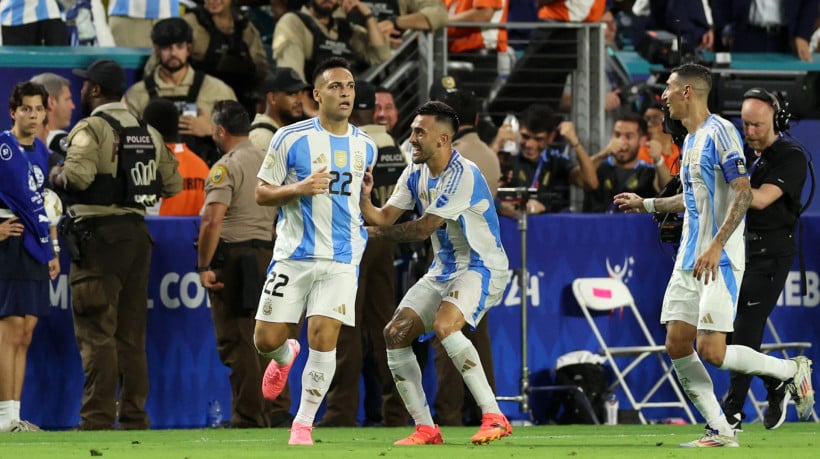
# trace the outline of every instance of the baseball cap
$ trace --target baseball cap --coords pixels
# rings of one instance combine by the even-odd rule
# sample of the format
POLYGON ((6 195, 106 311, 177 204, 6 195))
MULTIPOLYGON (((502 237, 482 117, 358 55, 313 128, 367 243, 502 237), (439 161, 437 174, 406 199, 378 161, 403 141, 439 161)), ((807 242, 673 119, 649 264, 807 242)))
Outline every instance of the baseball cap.
POLYGON ((72 69, 73 74, 100 86, 105 91, 108 93, 118 94, 122 95, 125 91, 126 81, 126 76, 122 67, 115 61, 108 59, 101 59, 95 61, 89 65, 87 69, 72 69))
POLYGON ((193 39, 193 34, 191 26, 183 19, 178 17, 161 19, 154 25, 151 31, 151 40, 153 44, 162 47, 170 46, 177 43, 192 43, 193 39))
POLYGON ((446 75, 432 83, 429 92, 429 96, 430 100, 443 101, 448 92, 454 91, 458 89, 458 81, 454 76, 446 75))
POLYGON ((354 109, 358 109, 363 110, 375 108, 375 99, 376 87, 372 84, 363 80, 359 80, 355 82, 355 92, 356 92, 354 104, 354 109))
POLYGON ((289 67, 280 67, 275 70, 275 72, 267 77, 264 84, 265 93, 269 92, 282 91, 290 94, 309 88, 309 86, 298 74, 295 70, 289 67))

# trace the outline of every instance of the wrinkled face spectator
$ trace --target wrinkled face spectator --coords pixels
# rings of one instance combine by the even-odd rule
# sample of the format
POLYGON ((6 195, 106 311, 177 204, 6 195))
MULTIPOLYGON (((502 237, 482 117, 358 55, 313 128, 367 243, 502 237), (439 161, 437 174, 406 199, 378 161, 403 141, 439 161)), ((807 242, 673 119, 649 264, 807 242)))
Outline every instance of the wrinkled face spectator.
POLYGON ((387 91, 377 91, 375 97, 375 105, 374 122, 380 125, 384 125, 387 131, 391 132, 397 123, 398 117, 398 112, 392 94, 387 91))

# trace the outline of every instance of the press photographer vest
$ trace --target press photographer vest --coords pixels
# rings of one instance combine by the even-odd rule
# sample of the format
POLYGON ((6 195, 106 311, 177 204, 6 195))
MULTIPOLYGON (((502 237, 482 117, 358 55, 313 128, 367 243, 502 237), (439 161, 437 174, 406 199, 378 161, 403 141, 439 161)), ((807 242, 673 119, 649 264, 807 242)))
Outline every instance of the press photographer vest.
POLYGON ((158 202, 162 188, 162 180, 157 170, 158 152, 150 132, 144 122, 140 121, 138 126, 125 127, 113 117, 103 112, 93 114, 109 123, 114 132, 116 146, 113 154, 117 159, 116 176, 108 174, 97 174, 89 187, 82 191, 77 191, 70 193, 78 202, 91 205, 116 205, 122 207, 142 208, 154 205, 158 202))
POLYGON ((332 27, 334 21, 338 29, 338 38, 334 40, 325 35, 313 18, 303 12, 295 11, 295 13, 309 30, 313 36, 313 47, 312 58, 305 61, 304 74, 309 80, 312 77, 314 69, 317 64, 331 57, 341 57, 346 59, 351 62, 356 62, 357 60, 353 52, 348 45, 353 35, 353 30, 351 24, 346 20, 338 18, 331 18, 331 23, 328 28, 332 27))

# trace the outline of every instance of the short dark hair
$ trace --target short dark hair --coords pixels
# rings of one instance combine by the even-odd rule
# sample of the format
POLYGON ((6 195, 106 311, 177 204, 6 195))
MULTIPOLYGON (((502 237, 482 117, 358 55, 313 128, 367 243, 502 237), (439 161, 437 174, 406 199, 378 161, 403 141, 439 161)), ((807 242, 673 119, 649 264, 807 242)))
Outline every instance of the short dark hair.
POLYGON ((428 101, 419 107, 416 111, 415 115, 427 115, 434 116, 436 122, 443 122, 447 124, 451 127, 453 133, 457 133, 460 124, 458 116, 455 110, 444 102, 436 101, 428 101))
POLYGON ((708 94, 712 87, 712 78, 710 69, 699 64, 687 63, 674 68, 673 68, 671 73, 677 73, 678 77, 685 81, 697 80, 705 84, 707 90, 706 93, 708 94))
POLYGON ((619 114, 615 119, 615 122, 619 121, 636 123, 638 126, 639 134, 645 135, 647 131, 647 124, 641 115, 633 112, 627 112, 619 114))
POLYGON ((212 118, 214 125, 218 125, 224 127, 228 133, 234 136, 244 136, 248 135, 250 128, 250 117, 246 109, 239 102, 232 100, 220 100, 215 103, 213 109, 212 118))
POLYGON ((472 91, 463 89, 457 89, 446 93, 443 101, 448 105, 454 109, 461 124, 466 125, 474 126, 476 122, 476 117, 480 109, 479 100, 472 91))
POLYGON ((143 120, 154 128, 162 135, 165 142, 177 142, 179 135, 179 112, 177 106, 171 100, 163 98, 152 98, 146 106, 143 112, 143 120))
POLYGON ((544 104, 532 104, 523 111, 519 116, 519 124, 534 133, 551 133, 556 131, 561 121, 561 117, 548 105, 544 104))
POLYGON ((43 85, 29 81, 18 82, 13 88, 9 100, 9 109, 13 111, 22 105, 22 101, 23 97, 41 95, 43 106, 48 109, 49 94, 43 85))
POLYGON ((314 70, 311 81, 314 85, 319 76, 321 76, 326 70, 336 68, 342 68, 348 71, 352 74, 353 73, 351 63, 346 59, 339 57, 331 57, 324 60, 317 65, 314 70))
POLYGON ((160 20, 153 25, 151 32, 151 39, 153 44, 163 48, 178 43, 192 43, 193 39, 193 33, 192 28, 188 22, 179 17, 173 17, 160 20))

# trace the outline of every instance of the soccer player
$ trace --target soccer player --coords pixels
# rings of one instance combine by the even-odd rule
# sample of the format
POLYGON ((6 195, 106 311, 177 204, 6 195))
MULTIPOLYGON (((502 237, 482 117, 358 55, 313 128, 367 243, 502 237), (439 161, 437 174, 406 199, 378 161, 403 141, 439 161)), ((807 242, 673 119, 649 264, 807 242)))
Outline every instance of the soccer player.
POLYGON ((336 345, 341 325, 354 326, 359 264, 367 238, 362 222, 359 205, 365 171, 375 162, 377 147, 372 138, 348 123, 355 97, 354 81, 349 62, 340 58, 331 58, 319 64, 315 70, 313 96, 319 105, 319 116, 278 129, 274 136, 259 172, 255 195, 257 204, 280 207, 273 256, 256 315, 255 344, 260 353, 272 359, 263 377, 262 390, 266 399, 275 399, 283 389, 289 372, 300 349, 298 341, 288 338, 288 324, 298 323, 303 313, 307 315, 309 354, 302 377, 302 393, 298 411, 292 424, 289 445, 312 445, 312 428, 315 415, 332 381, 336 364, 336 345))
POLYGON ((672 119, 680 120, 688 132, 682 151, 681 176, 684 192, 673 197, 644 199, 633 193, 620 193, 613 201, 627 212, 684 212, 683 233, 674 269, 665 293, 660 321, 667 324, 666 347, 681 386, 707 423, 706 433, 700 439, 679 445, 683 447, 739 447, 736 434, 723 415, 709 375, 700 358, 724 370, 768 376, 789 382, 789 389, 796 403, 799 416, 803 421, 811 415, 814 399, 811 378, 811 361, 803 355, 787 360, 766 355, 745 346, 726 344, 726 333, 732 332, 740 285, 745 266, 744 217, 753 198, 739 133, 729 121, 709 112, 707 102, 712 83, 709 69, 696 64, 686 64, 673 69, 662 97, 672 119), (691 346, 696 342, 697 352, 691 346))
POLYGON ((411 347, 413 340, 425 333, 434 332, 463 378, 482 412, 482 426, 472 438, 474 444, 482 444, 510 435, 512 426, 501 412, 485 375, 476 349, 460 330, 467 324, 474 328, 489 308, 499 303, 508 279, 508 260, 501 243, 499 223, 491 192, 478 167, 451 147, 452 140, 458 129, 459 121, 454 109, 441 102, 431 100, 420 107, 411 126, 412 164, 405 169, 392 195, 383 207, 377 209, 371 202, 372 176, 368 173, 362 193, 361 208, 366 221, 377 226, 366 228, 370 236, 388 238, 398 242, 419 241, 431 237, 435 258, 427 274, 408 291, 385 329, 388 365, 404 402, 416 425, 414 433, 394 444, 399 445, 442 444, 443 440, 438 426, 434 424, 422 387, 421 372, 411 347), (415 208, 422 212, 420 219, 393 226, 404 212, 415 208))

